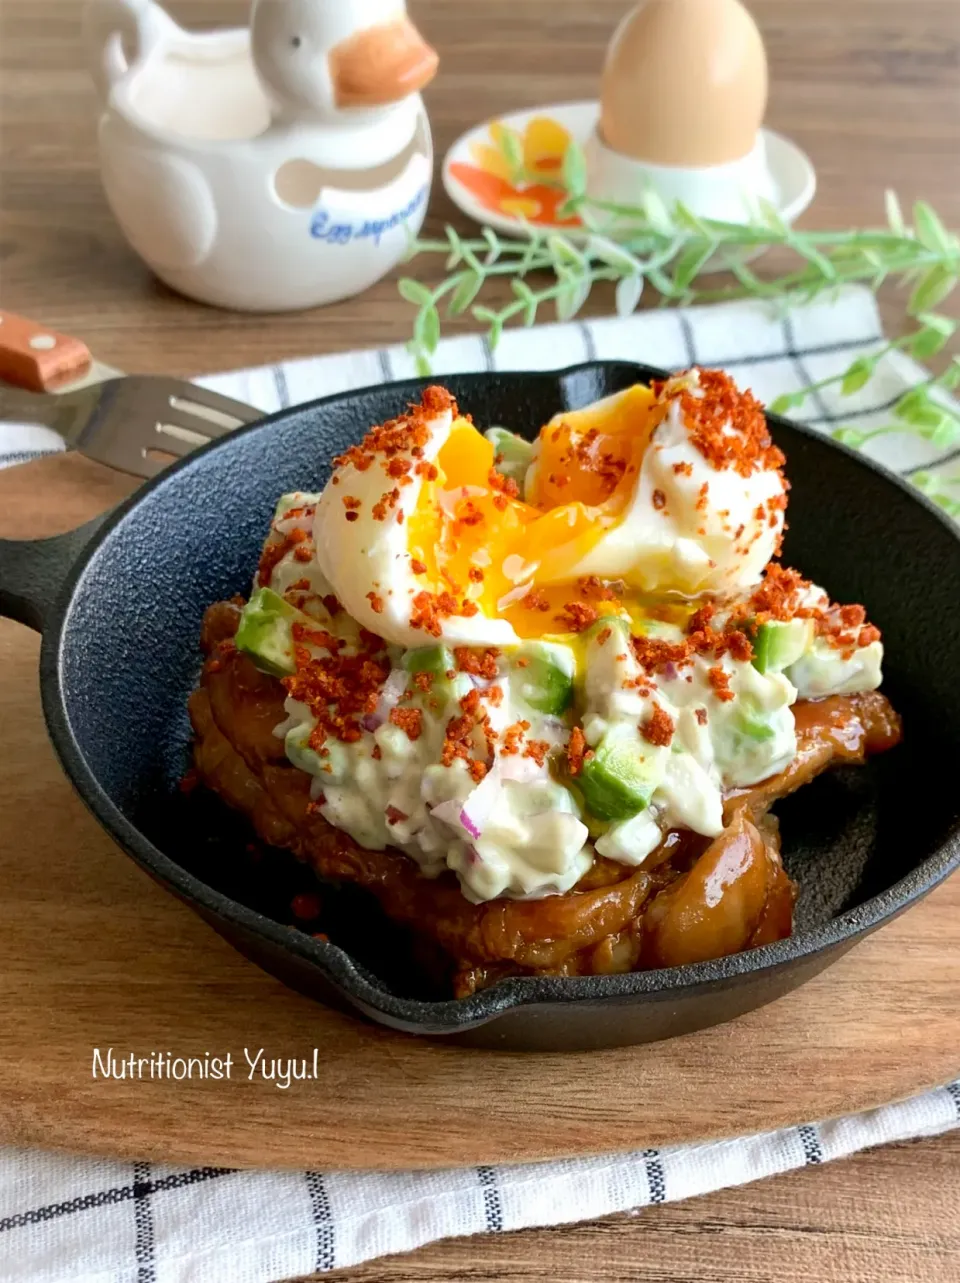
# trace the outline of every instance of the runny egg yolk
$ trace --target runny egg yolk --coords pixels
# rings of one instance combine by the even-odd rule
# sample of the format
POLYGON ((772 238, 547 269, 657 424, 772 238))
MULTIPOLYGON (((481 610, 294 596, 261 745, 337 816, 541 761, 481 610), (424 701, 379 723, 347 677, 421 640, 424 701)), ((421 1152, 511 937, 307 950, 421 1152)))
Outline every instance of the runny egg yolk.
MULTIPOLYGON (((520 637, 532 637, 564 631, 558 617, 571 598, 572 570, 610 527, 616 525, 635 487, 643 454, 657 420, 652 391, 640 385, 585 410, 558 415, 541 431, 539 457, 528 503, 517 498, 496 471, 493 445, 465 419, 456 419, 437 457, 438 477, 423 482, 418 502, 408 521, 408 548, 418 580, 431 592, 448 591, 471 598, 485 615, 507 619, 520 637)), ((618 609, 615 602, 593 601, 600 615, 618 609)))

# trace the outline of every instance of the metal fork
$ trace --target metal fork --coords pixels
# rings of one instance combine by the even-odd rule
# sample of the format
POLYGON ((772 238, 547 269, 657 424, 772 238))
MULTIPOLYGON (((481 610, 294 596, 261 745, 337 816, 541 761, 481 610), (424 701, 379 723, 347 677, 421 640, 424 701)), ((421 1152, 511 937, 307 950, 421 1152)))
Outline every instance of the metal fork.
POLYGON ((0 420, 41 424, 55 430, 71 448, 98 462, 147 479, 192 450, 263 416, 261 410, 178 379, 161 376, 128 376, 92 359, 82 343, 7 313, 0 313, 0 376, 14 379, 20 387, 0 385, 0 420), (24 384, 47 391, 24 391, 24 384))

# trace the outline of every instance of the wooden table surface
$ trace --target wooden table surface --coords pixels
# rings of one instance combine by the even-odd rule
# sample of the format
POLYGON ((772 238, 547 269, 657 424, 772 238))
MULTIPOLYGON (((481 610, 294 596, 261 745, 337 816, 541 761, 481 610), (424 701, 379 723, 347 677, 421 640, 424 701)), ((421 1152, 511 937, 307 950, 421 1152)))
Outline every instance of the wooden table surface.
MULTIPOLYGON (((124 243, 105 205, 96 175, 94 107, 79 39, 80 0, 0 0, 0 303, 84 338, 100 358, 133 371, 190 373, 401 340, 408 332, 410 313, 388 280, 350 302, 307 315, 261 318, 216 313, 178 298, 154 282, 124 243)), ((338 1273, 344 1283, 540 1280, 657 1280, 737 1283, 806 1279, 850 1283, 947 1283, 956 1279, 960 1252, 960 1133, 936 1140, 890 1147, 821 1169, 810 1169, 680 1204, 583 1225, 433 1245, 412 1255, 338 1273)), ((960 227, 960 4, 951 0, 753 0, 752 6, 767 39, 773 81, 768 124, 796 139, 814 158, 821 187, 807 224, 845 226, 879 220, 884 187, 931 201, 950 225, 960 227)), ((413 0, 410 9, 442 54, 442 70, 427 96, 440 152, 467 124, 505 109, 593 95, 607 36, 628 5, 620 0, 413 0)), ((250 6, 243 0, 169 0, 168 9, 188 26, 239 23, 250 6)), ((77 468, 77 485, 100 485, 106 502, 118 485, 77 468)), ((453 213, 438 191, 428 226, 441 226, 453 213)), ((8 477, 0 485, 0 505, 25 482, 8 477)), ((31 534, 51 529, 52 515, 38 510, 31 534)), ((895 329, 898 304, 885 298, 884 314, 895 329)))

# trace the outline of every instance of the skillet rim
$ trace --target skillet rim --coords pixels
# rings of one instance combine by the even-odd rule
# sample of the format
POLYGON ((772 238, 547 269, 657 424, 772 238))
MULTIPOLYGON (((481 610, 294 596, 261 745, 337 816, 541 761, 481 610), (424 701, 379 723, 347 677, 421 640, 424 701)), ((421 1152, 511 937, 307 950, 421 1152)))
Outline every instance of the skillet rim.
MULTIPOLYGON (((62 661, 66 626, 76 591, 99 549, 145 498, 213 451, 228 449, 234 440, 302 414, 345 403, 374 391, 408 397, 417 389, 452 379, 465 388, 499 378, 552 379, 558 388, 579 374, 625 370, 644 383, 669 373, 641 363, 600 359, 544 371, 489 371, 400 380, 358 388, 281 409, 193 451, 142 486, 103 519, 66 574, 43 635, 40 662, 41 695, 50 738, 62 766, 89 811, 133 860, 208 920, 211 916, 316 969, 351 1005, 419 1034, 456 1033, 476 1028, 513 1009, 540 1005, 591 1005, 679 999, 706 989, 725 990, 751 977, 755 979, 817 955, 827 957, 892 919, 942 882, 960 866, 960 822, 917 867, 877 895, 818 926, 776 942, 717 959, 675 967, 605 976, 569 977, 514 977, 465 998, 434 1001, 397 997, 337 945, 316 940, 251 909, 205 883, 156 846, 119 810, 87 763, 71 729, 62 682, 62 661)), ((893 471, 798 422, 767 412, 768 422, 836 451, 891 484, 930 515, 950 535, 960 555, 960 532, 940 509, 893 471)))

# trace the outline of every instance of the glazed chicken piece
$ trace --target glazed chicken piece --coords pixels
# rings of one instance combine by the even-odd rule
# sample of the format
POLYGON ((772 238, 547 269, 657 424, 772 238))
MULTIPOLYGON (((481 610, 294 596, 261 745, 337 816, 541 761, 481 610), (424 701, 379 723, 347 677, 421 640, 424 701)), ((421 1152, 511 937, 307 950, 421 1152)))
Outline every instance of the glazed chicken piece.
POLYGON ((748 789, 733 791, 726 800, 724 833, 712 841, 692 833, 671 833, 640 870, 599 858, 572 892, 528 901, 501 899, 475 905, 466 900, 454 875, 425 879, 413 860, 396 850, 368 851, 327 823, 310 801, 310 777, 289 764, 273 728, 284 720, 284 689, 277 679, 262 674, 232 643, 240 615, 236 603, 219 603, 207 612, 201 641, 207 656, 200 685, 189 702, 195 736, 194 765, 200 780, 230 806, 246 814, 265 843, 290 849, 323 879, 354 884, 371 891, 389 918, 432 940, 449 960, 453 994, 461 997, 507 976, 530 974, 588 975, 673 966, 724 956, 790 935, 796 889, 781 865, 776 821, 767 814, 772 804, 836 762, 863 762, 867 754, 893 747, 900 739, 900 721, 883 695, 874 692, 795 705, 799 752, 787 770, 748 789))

